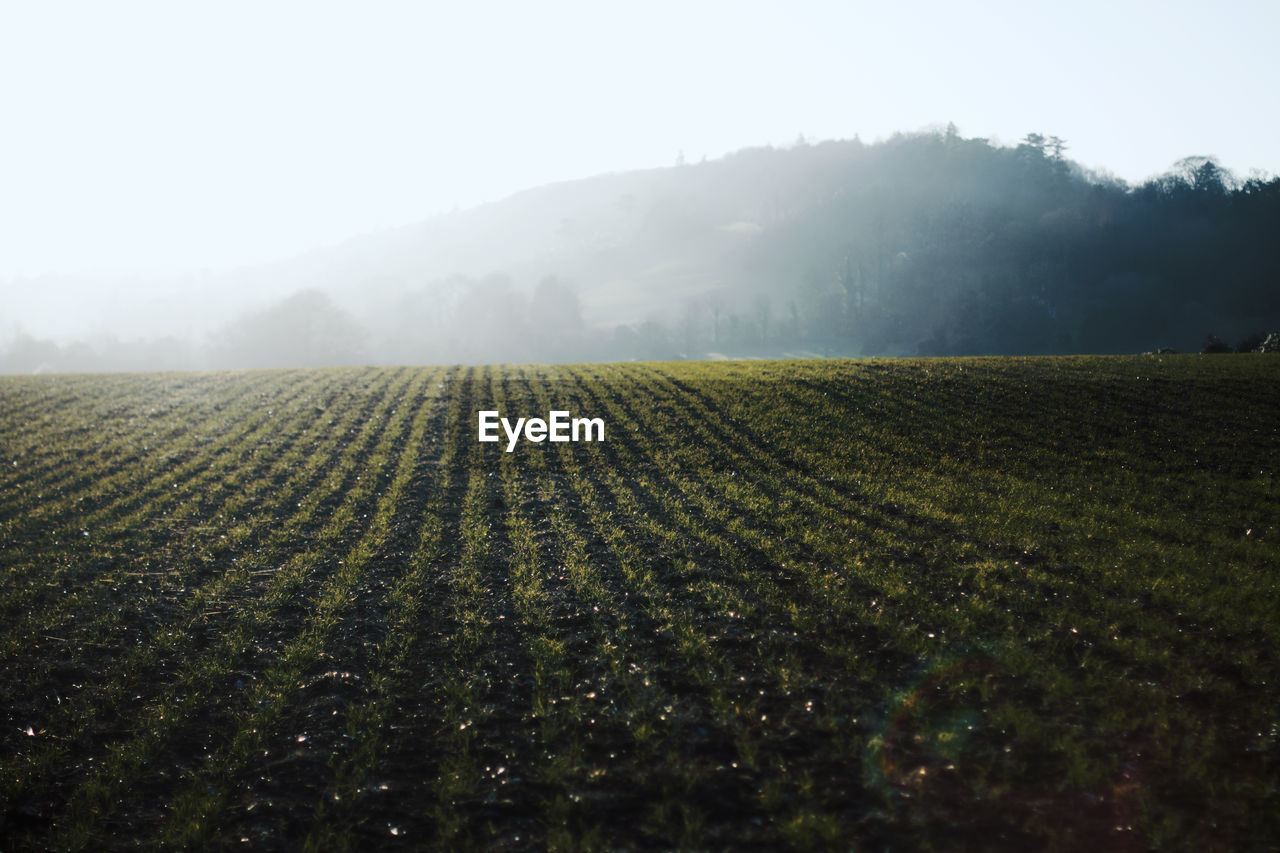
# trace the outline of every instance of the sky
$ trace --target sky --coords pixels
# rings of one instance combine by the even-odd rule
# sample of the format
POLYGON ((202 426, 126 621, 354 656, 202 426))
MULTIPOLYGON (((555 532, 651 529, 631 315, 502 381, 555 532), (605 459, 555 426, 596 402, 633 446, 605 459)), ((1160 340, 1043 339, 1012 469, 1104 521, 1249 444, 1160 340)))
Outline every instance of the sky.
POLYGON ((549 182, 721 156, 748 147, 859 136, 865 141, 954 122, 962 134, 1012 143, 1031 130, 1067 139, 1070 158, 1137 182, 1189 155, 1214 155, 1239 174, 1280 172, 1280 53, 1273 44, 1280 27, 1280 3, 1084 2, 897 3, 826 2, 456 3, 193 2, 23 3, 0 0, 0 279, 49 273, 165 273, 253 264, 490 201, 549 182))

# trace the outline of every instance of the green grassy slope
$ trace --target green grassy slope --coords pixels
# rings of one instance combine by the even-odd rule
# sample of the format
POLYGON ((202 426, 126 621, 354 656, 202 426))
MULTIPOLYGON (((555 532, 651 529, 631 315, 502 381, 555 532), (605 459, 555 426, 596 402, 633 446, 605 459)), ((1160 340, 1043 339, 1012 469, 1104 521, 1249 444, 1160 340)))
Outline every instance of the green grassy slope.
POLYGON ((1280 844, 1280 496, 1280 360, 1261 356, 588 365, 0 378, 0 848, 115 848, 143 844, 300 844, 323 851, 368 845, 442 848, 1045 847, 1237 849, 1280 844), (605 419, 603 444, 479 444, 476 410, 540 417, 553 408, 605 419))

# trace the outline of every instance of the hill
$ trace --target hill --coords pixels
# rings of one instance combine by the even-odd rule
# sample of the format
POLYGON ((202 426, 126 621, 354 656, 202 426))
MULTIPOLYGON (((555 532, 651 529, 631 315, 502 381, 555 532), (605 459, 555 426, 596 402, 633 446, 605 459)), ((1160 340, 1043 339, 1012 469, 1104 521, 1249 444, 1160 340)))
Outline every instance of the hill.
POLYGON ((1089 173, 1065 157, 1063 141, 1032 134, 1015 147, 1000 147, 947 130, 866 144, 856 140, 743 151, 716 161, 601 176, 529 190, 497 203, 358 239, 290 261, 175 283, 154 301, 155 337, 174 336, 167 344, 99 357, 10 345, 8 369, 168 366, 295 366, 325 364, 599 360, 807 354, 866 356, 1139 352, 1165 347, 1198 352, 1210 333, 1233 344, 1280 327, 1280 180, 1236 178, 1209 157, 1190 157, 1138 188, 1089 173))

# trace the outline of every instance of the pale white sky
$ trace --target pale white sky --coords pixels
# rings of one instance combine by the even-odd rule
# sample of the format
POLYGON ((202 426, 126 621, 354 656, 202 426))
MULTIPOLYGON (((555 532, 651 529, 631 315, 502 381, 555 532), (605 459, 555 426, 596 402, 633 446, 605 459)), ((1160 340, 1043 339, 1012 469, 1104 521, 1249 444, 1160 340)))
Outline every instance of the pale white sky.
POLYGON ((728 2, 280 3, 0 2, 0 277, 49 271, 159 271, 223 266, 271 259, 557 180, 672 163, 680 150, 691 161, 757 145, 860 136, 866 141, 954 120, 962 134, 1012 141, 1033 130, 1066 138, 1073 159, 1139 181, 1189 154, 1214 154, 1235 171, 1279 171, 1280 3, 1149 2, 728 2))

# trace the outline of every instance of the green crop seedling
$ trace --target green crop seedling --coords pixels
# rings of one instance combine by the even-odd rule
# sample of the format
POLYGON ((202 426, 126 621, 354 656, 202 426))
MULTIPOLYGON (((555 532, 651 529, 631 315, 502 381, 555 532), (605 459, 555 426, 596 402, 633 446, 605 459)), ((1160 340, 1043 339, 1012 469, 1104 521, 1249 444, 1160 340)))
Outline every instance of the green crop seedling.
POLYGON ((0 838, 3 849, 277 846, 292 838, 308 849, 447 849, 1268 848, 1280 837, 1280 492, 1280 382, 1266 357, 1163 357, 679 363, 0 378, 0 838))

